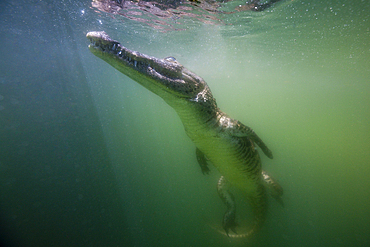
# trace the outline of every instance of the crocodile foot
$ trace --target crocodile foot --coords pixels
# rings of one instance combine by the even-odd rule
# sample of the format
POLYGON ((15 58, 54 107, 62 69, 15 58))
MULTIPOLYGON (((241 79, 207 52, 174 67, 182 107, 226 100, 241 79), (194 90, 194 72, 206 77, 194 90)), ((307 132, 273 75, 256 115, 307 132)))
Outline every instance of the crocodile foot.
POLYGON ((235 220, 235 211, 234 213, 228 212, 226 212, 223 218, 222 226, 225 231, 227 236, 229 236, 229 232, 230 230, 236 234, 237 234, 236 229, 236 228, 238 225, 235 220))

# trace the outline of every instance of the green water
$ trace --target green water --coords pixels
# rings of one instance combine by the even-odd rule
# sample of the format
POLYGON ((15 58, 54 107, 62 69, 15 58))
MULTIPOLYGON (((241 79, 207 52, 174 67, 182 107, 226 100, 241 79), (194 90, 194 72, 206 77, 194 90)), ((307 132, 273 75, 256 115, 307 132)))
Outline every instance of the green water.
MULTIPOLYGON (((97 13, 87 1, 79 3, 65 2, 61 4, 28 2, 24 8, 4 2, 2 34, 4 59, 2 63, 0 101, 2 151, 0 165, 2 195, 0 201, 6 224, 3 228, 22 239, 23 246, 366 246, 370 243, 370 153, 370 28, 370 4, 366 1, 325 1, 313 3, 298 1, 284 1, 265 13, 238 13, 219 16, 223 24, 211 25, 189 19, 181 20, 185 31, 159 31, 147 25, 104 13, 97 13), (213 167, 210 176, 203 176, 196 162, 194 146, 187 137, 175 112, 160 99, 89 53, 85 33, 94 30, 103 30, 129 48, 159 58, 173 56, 183 65, 205 79, 222 110, 255 130, 273 152, 274 160, 263 157, 263 167, 278 180, 284 189, 284 208, 270 197, 267 220, 262 231, 250 242, 229 239, 208 226, 219 227, 225 207, 217 196, 216 185, 219 175, 213 167), (28 62, 33 58, 38 60, 33 64, 28 62)), ((244 199, 238 194, 238 220, 245 225, 250 212, 244 199)), ((224 9, 233 9, 235 3, 228 3, 224 9)))

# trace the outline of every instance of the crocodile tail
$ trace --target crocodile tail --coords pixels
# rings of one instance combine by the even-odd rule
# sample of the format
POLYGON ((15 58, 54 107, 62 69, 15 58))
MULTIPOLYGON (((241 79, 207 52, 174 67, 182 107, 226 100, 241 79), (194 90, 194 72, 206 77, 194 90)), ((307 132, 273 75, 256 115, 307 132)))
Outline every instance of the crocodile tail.
POLYGON ((251 234, 254 233, 258 232, 261 228, 265 221, 266 214, 267 210, 267 199, 265 187, 261 184, 259 184, 257 189, 253 194, 248 196, 249 202, 252 208, 253 214, 253 221, 251 230, 251 234))

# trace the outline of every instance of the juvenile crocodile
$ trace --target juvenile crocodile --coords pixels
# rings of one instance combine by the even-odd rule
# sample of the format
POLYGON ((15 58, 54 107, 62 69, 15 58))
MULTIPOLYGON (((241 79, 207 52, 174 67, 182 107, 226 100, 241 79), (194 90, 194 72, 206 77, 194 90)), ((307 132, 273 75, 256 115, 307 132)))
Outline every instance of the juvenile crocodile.
POLYGON ((282 194, 282 189, 266 172, 262 171, 260 157, 255 147, 255 143, 261 148, 265 155, 272 159, 272 153, 254 131, 237 120, 231 118, 219 109, 206 82, 201 78, 184 67, 172 57, 160 59, 129 50, 117 41, 113 40, 104 32, 88 32, 87 37, 91 42, 89 48, 92 53, 138 83, 159 96, 169 105, 174 108, 183 123, 186 133, 196 146, 196 153, 197 159, 203 173, 209 173, 208 160, 218 169, 222 176, 219 181, 217 187, 219 195, 227 207, 222 223, 223 228, 228 236, 237 237, 247 237, 258 231, 264 222, 267 205, 265 186, 272 188, 274 197, 279 198, 282 194), (234 197, 228 189, 228 184, 236 187, 245 192, 254 213, 253 221, 249 230, 245 233, 231 234, 230 230, 236 233, 237 222, 235 218, 236 210, 234 197))

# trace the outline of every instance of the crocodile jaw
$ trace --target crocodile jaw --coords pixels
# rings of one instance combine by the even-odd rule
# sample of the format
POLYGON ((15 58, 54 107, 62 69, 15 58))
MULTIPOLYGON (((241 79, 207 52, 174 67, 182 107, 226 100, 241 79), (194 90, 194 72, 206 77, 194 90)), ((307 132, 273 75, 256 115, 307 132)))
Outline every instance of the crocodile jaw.
POLYGON ((148 89, 166 100, 166 98, 170 95, 180 98, 191 99, 196 98, 197 94, 201 92, 205 86, 203 79, 186 69, 172 57, 168 57, 163 59, 159 59, 134 51, 129 50, 118 42, 112 39, 104 32, 89 32, 86 36, 90 41, 89 49, 93 54, 102 59, 121 72, 148 89))

